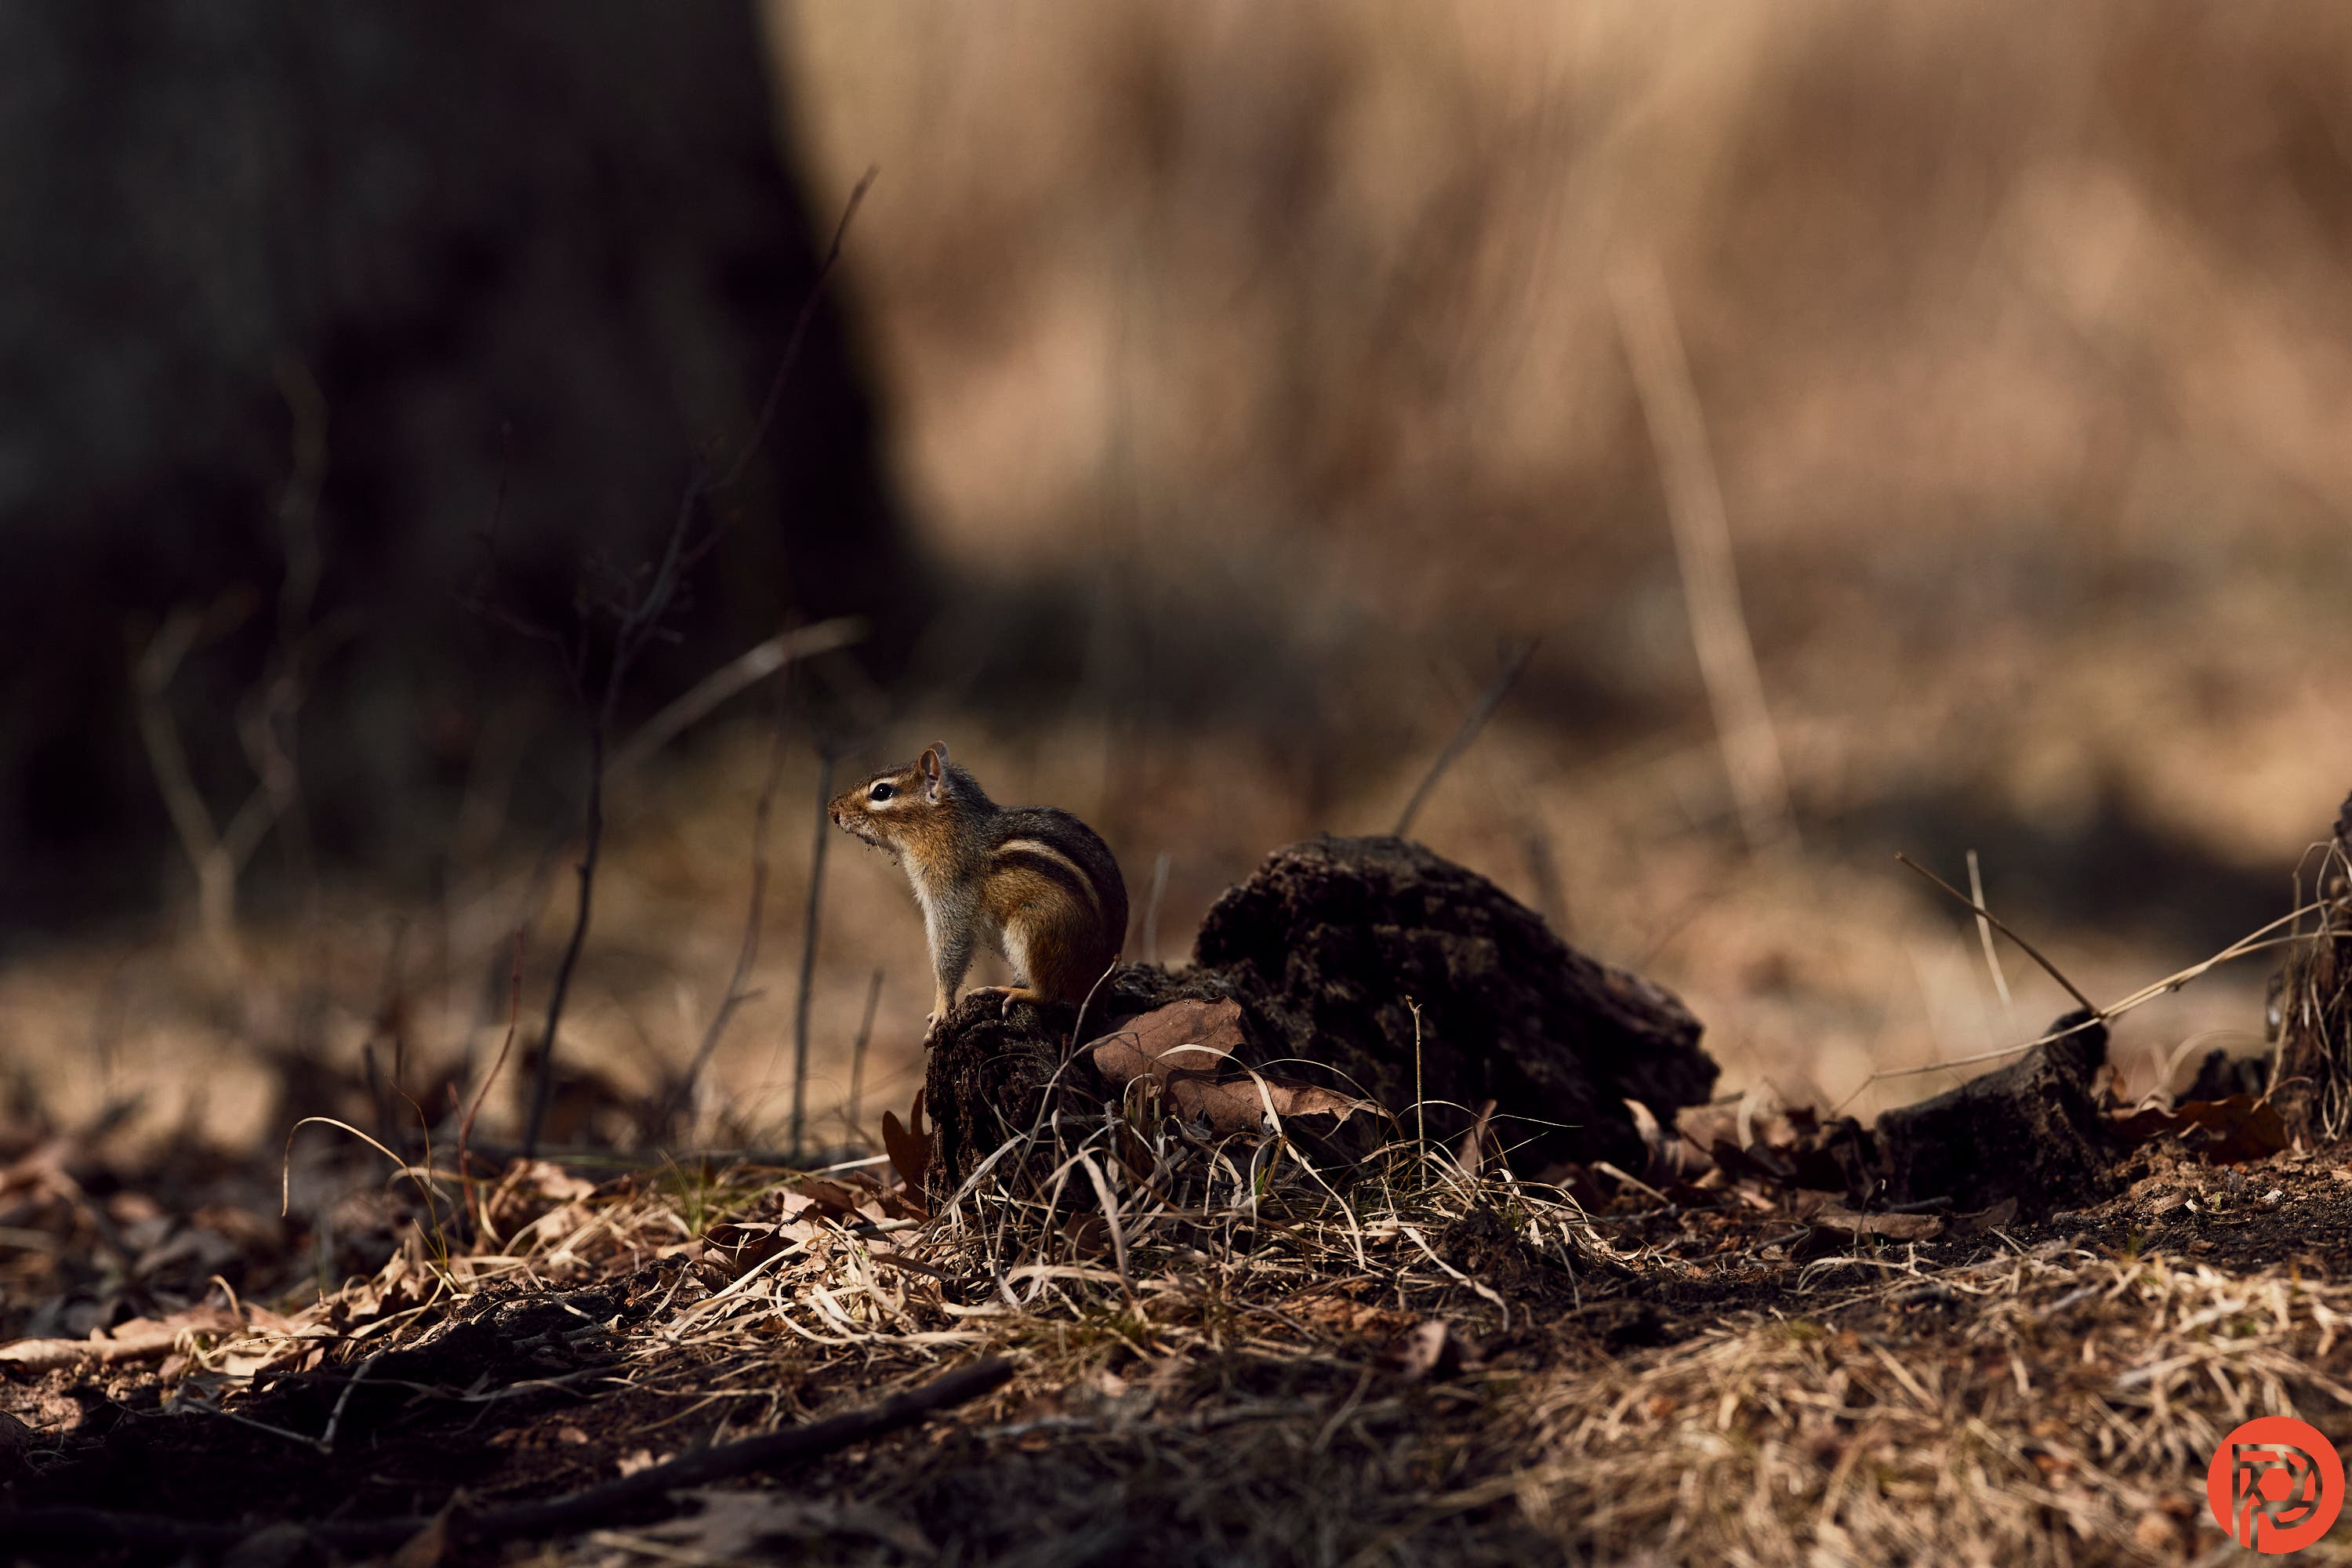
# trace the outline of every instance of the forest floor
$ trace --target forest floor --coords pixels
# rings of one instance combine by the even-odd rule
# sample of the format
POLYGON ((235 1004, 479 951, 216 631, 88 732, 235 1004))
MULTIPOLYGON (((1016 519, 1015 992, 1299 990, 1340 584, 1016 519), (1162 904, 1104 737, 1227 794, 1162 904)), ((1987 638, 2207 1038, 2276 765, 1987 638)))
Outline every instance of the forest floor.
MULTIPOLYGON (((970 1192, 931 1215, 882 1157, 814 1174, 746 1164, 620 1172, 514 1161, 493 1181, 414 1169, 347 1200, 298 1246, 278 1216, 280 1172, 184 1153, 111 1160, 103 1137, 0 1133, 0 1459, 15 1513, 0 1557, 36 1562, 177 1561, 189 1547, 251 1563, 327 1560, 279 1520, 323 1525, 340 1560, 636 1565, 751 1562, 1086 1563, 1150 1553, 1166 1563, 1664 1562, 2026 1563, 2217 1561, 2235 1552, 2207 1510, 2204 1475, 2218 1441, 2252 1415, 2293 1412, 2341 1445, 2352 1428, 2352 1149, 2291 1150, 2227 1166, 2161 1140, 2128 1155, 2118 1196, 2038 1226, 1996 1212, 1854 1215, 1835 1197, 1725 1173, 1570 1195, 1402 1142, 1336 1191, 1277 1159, 1126 1210, 1118 1223, 970 1192), (877 1401, 997 1357, 1010 1377, 908 1427, 744 1477, 597 1502, 587 1489, 877 1401), (588 1494, 585 1511, 537 1528, 501 1509, 588 1494), (161 1519, 181 1536, 118 1544, 161 1519)), ((1080 1189, 1102 1178, 1074 1155, 1063 1170, 1080 1189)))

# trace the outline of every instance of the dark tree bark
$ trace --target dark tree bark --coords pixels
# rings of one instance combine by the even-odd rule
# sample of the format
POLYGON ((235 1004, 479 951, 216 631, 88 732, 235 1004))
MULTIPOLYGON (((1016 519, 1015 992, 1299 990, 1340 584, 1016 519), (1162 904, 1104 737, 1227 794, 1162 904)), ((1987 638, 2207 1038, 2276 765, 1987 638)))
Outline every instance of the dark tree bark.
MULTIPOLYGON (((131 720, 126 657, 168 612, 246 590, 257 612, 185 666, 175 691, 200 787, 232 805, 250 783, 228 715, 268 658, 290 555, 280 520, 305 399, 325 418, 326 458, 312 531, 320 574, 310 622, 342 628, 305 716, 302 764, 326 852, 413 854, 437 826, 498 685, 550 673, 463 607, 498 498, 501 592, 540 619, 568 626, 584 560, 625 572, 652 553, 700 454, 730 455, 751 429, 836 214, 807 214, 783 157, 762 42, 745 0, 667 7, 624 0, 362 0, 331 6, 247 0, 163 9, 100 0, 0 16, 0 928, 151 897, 154 871, 175 861, 131 720)), ((761 455, 716 508, 740 515, 698 575, 682 644, 644 677, 649 701, 779 625, 786 609, 878 616, 883 647, 914 622, 921 597, 877 462, 873 418, 852 343, 831 309, 820 312, 761 455)))
POLYGON ((1943 1197, 1962 1212, 1986 1209, 2005 1198, 2015 1198, 2021 1211, 2037 1219, 2056 1209, 2095 1203, 2116 1190, 2113 1164, 2125 1149, 2093 1100, 2090 1080, 2106 1056, 2107 1029, 2084 1012, 2057 1019, 2051 1032, 2075 1029, 2011 1063, 1926 1100, 1881 1114, 1875 1130, 1885 1164, 1888 1198, 1896 1203, 1924 1203, 1943 1197))
POLYGON ((1674 995, 1629 972, 1602 963, 1563 943, 1538 916, 1484 878, 1405 839, 1384 837, 1313 839, 1276 851, 1246 880, 1223 896, 1205 916, 1195 948, 1197 961, 1221 973, 1274 1035, 1282 1054, 1327 1067, 1365 1096, 1402 1111, 1414 1101, 1416 1052, 1430 1136, 1456 1139, 1481 1101, 1495 1100, 1504 1144, 1520 1146, 1523 1169, 1567 1159, 1642 1163, 1645 1151, 1623 1100, 1639 1100, 1669 1123, 1676 1109, 1706 1100, 1718 1070, 1698 1045, 1702 1026, 1674 995))

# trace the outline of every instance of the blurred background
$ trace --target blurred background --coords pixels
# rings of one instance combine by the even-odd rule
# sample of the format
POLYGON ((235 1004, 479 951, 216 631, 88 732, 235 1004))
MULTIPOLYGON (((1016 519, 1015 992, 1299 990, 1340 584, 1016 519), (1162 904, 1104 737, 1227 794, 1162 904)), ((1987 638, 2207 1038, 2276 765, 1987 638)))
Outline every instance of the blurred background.
MULTIPOLYGON (((929 988, 919 916, 889 865, 836 835, 817 863, 821 787, 944 739, 999 798, 1075 809, 1118 852, 1136 910, 1129 955, 1180 960, 1207 903, 1275 846, 1316 832, 1387 831, 1456 727, 1530 643, 1534 657, 1412 826, 1594 952, 1677 990, 1704 1020, 1726 1087, 1872 1112, 1955 1082, 1948 1071, 1873 1079, 2028 1038, 2068 1003, 2011 949, 1995 975, 1968 913, 1894 863, 1895 850, 1967 883, 2102 1003, 2168 975, 2292 908, 2295 865, 2352 783, 2352 16, 2333 6, 1404 4, 981 5, 234 4, 18 9, 0 34, 0 1049, 19 1117, 274 1144, 293 1114, 441 1119, 519 1017, 518 1058, 536 1040, 572 920, 592 726, 621 607, 643 602, 682 507, 697 546, 669 614, 616 690, 613 740, 678 731, 610 778, 593 914, 563 1017, 558 1137, 630 1142, 706 1040, 692 1137, 772 1147, 787 1117, 804 973, 812 1118, 831 1131, 908 1099, 929 988), (850 616, 856 640, 677 723, 680 696, 780 631, 850 616), (785 380, 775 379, 853 187, 877 169, 785 380)), ((2131 1015, 2115 1051, 2127 1094, 2176 1080, 2205 1048, 2260 1049, 2263 957, 2131 1015)))

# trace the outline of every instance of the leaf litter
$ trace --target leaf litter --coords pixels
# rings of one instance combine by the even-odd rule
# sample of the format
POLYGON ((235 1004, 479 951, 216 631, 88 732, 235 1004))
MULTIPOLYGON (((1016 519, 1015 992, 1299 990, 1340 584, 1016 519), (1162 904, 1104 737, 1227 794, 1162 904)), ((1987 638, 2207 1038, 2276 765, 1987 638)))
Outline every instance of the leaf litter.
POLYGON ((884 1153, 814 1173, 723 1163, 591 1178, 547 1162, 511 1162, 466 1197, 455 1170, 375 1183, 275 1224, 269 1173, 111 1165, 98 1142, 16 1129, 0 1147, 8 1348, 0 1353, 0 1472, 15 1506, 79 1505, 263 1527, 282 1520, 438 1517, 398 1551, 399 1562, 1087 1562, 1143 1549, 1171 1562, 1509 1563, 1534 1556, 1804 1563, 1957 1559, 1997 1563, 2182 1561, 2221 1542, 2202 1506, 2203 1465, 2223 1433, 2252 1414, 2294 1413, 2352 1442, 2352 1167, 2338 1151, 2272 1147, 2258 1101, 2109 1110, 2128 1152, 2109 1201, 2028 1224, 2016 1210, 1887 1212, 1836 1184, 1840 1128, 1801 1109, 1707 1107, 1651 1130, 1652 1163, 1638 1177, 1565 1167, 1528 1181, 1476 1135, 1457 1150, 1400 1140, 1349 1171, 1320 1170, 1276 1131, 1222 1133, 1146 1087, 1015 1139, 954 1194, 927 1194, 922 1107, 886 1121, 884 1153), (1013 1381, 952 1415, 751 1485, 693 1488, 654 1513, 512 1547, 467 1539, 464 1510, 567 1494, 758 1432, 794 1427, 992 1354, 1012 1359, 1013 1381), (197 1276, 219 1249, 173 1241, 194 1234, 236 1244, 236 1267, 197 1276))

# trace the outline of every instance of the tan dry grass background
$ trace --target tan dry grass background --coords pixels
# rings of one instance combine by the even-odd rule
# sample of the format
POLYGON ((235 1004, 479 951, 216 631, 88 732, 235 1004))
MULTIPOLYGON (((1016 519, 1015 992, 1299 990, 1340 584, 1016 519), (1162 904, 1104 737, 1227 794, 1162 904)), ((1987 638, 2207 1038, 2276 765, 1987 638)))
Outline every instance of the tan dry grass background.
MULTIPOLYGON (((1958 879, 1965 849, 1983 852, 1989 893, 2098 998, 2121 994, 2235 936, 2352 784, 2348 408, 2352 382, 2352 114, 2342 93, 2352 18, 2332 6, 1499 5, 830 5, 774 2, 770 30, 820 216, 878 164, 842 276, 885 398, 898 479, 951 592, 916 669, 943 697, 902 716, 860 766, 945 737, 1003 798, 1054 800, 1098 821, 1123 858, 1140 920, 1156 856, 1171 856, 1164 948, 1269 847, 1312 831, 1383 828, 1494 668, 1496 637, 1545 637, 1530 676, 1423 815, 1422 835, 1545 909, 1575 940, 1685 993, 1727 1077, 1840 1101, 1881 1068, 1960 1056, 2032 1033, 2062 1002, 2011 953, 2014 1017, 1994 997, 1970 927, 1886 858, 1899 846, 1958 879), (1648 432, 1610 300, 1624 268, 1655 266, 1685 343, 1801 839, 1759 859, 1738 842, 1648 432), (1008 604, 1060 619, 1070 668, 973 683, 1037 639, 1008 604)), ((740 924, 761 741, 702 736, 618 826, 573 1021, 581 1052, 631 1085, 688 1051, 722 988, 740 924)), ((152 1119, 197 1109, 224 1135, 265 1131, 253 1043, 286 1034, 285 1006, 201 952, 141 932, 85 941, 0 977, 11 1056, 66 1115, 144 1084, 152 1119)), ((257 959, 289 982, 326 950, 331 1051, 360 1049, 402 919, 425 1052, 495 1044, 503 910, 384 910, 359 887, 333 894, 320 929, 250 934, 257 959)), ((814 1016, 821 1105, 838 1098, 869 972, 887 970, 870 1099, 903 1099, 925 995, 919 923, 883 862, 836 840, 814 1016)), ((787 779, 760 987, 720 1055, 723 1106, 772 1127, 793 998, 814 769, 803 754, 787 779)), ((2134 1016, 2117 1047, 2143 1083, 2186 1040, 2253 1047, 2261 973, 2248 970, 2134 1016)), ((535 930, 524 1032, 569 911, 557 896, 535 930)), ((477 868, 492 881, 529 867, 520 833, 477 868)), ((1898 1079, 1855 1101, 1860 1111, 1941 1084, 1898 1079)))

